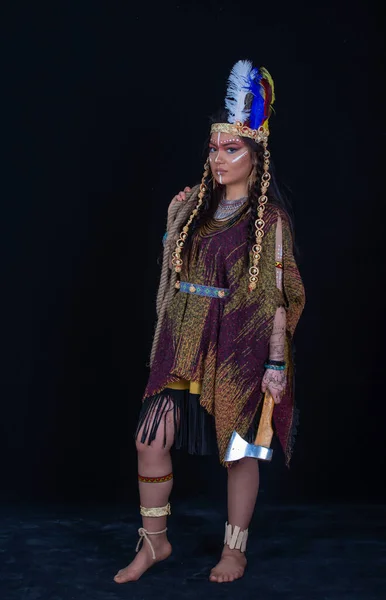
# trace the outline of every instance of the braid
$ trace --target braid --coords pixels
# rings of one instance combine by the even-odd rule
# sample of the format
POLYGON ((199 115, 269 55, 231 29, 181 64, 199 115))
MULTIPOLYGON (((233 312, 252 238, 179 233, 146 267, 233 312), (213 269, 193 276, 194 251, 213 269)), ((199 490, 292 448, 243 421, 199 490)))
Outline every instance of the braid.
MULTIPOLYGON (((187 222, 180 233, 174 252, 172 254, 172 264, 176 273, 181 273, 183 261, 181 257, 182 250, 188 237, 191 223, 199 212, 200 209, 206 196, 211 197, 207 194, 208 188, 209 176, 210 170, 209 159, 207 159, 204 166, 204 173, 199 187, 198 202, 194 209, 191 213, 187 222)), ((179 288, 179 280, 175 282, 175 287, 179 288)))
POLYGON ((221 192, 218 185, 215 189, 212 189, 212 185, 213 177, 209 172, 206 177, 203 177, 202 182, 206 187, 206 189, 200 210, 193 222, 188 233, 184 247, 184 253, 187 257, 193 238, 193 234, 213 216, 218 204, 221 192))
MULTIPOLYGON (((270 153, 267 146, 267 138, 262 140, 263 154, 256 149, 256 164, 250 176, 250 180, 252 184, 252 188, 250 192, 252 209, 251 216, 255 218, 254 223, 254 242, 251 248, 251 240, 249 234, 248 241, 249 247, 251 251, 251 262, 248 270, 249 278, 248 288, 250 292, 256 289, 260 270, 259 263, 261 256, 265 222, 264 215, 266 204, 268 200, 268 189, 270 184, 271 176, 269 171, 270 161, 270 153), (259 194, 256 204, 254 189, 257 193, 257 182, 259 187, 259 194), (263 167, 259 163, 259 157, 262 161, 263 167)), ((250 233, 250 221, 248 224, 250 233)))
MULTIPOLYGON (((182 205, 177 204, 169 209, 167 223, 167 227, 168 235, 165 244, 163 255, 161 274, 156 303, 157 315, 157 321, 150 356, 150 367, 154 358, 160 334, 162 322, 166 312, 167 307, 174 296, 175 290, 178 285, 177 274, 181 269, 177 270, 182 264, 182 260, 180 257, 181 251, 188 237, 189 230, 189 226, 192 221, 196 224, 197 219, 194 219, 198 212, 200 221, 203 215, 210 213, 211 190, 209 186, 211 179, 208 159, 205 164, 203 177, 199 189, 193 192, 182 205), (198 201, 192 212, 192 207, 198 197, 198 201), (184 222, 185 224, 181 233, 179 233, 184 222), (170 257, 172 253, 171 266, 170 264, 170 257), (173 245, 175 248, 174 252, 172 252, 173 245)), ((198 227, 192 226, 193 231, 198 227)))
MULTIPOLYGON (((256 180, 250 190, 248 199, 251 210, 250 211, 250 217, 248 225, 248 250, 250 251, 255 243, 255 237, 256 231, 255 222, 257 218, 258 200, 261 193, 261 177, 264 170, 263 167, 264 164, 263 151, 259 146, 256 152, 256 180)), ((270 194, 268 190, 267 195, 270 201, 270 194)), ((249 259, 247 254, 246 260, 248 263, 249 259)))

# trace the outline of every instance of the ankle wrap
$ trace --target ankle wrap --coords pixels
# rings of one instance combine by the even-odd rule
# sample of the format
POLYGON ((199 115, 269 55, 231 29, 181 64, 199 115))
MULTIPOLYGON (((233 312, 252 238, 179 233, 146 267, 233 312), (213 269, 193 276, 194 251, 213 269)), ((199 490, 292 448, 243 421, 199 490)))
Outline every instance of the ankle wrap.
POLYGON ((169 502, 166 506, 162 507, 150 508, 146 508, 142 506, 140 506, 140 513, 142 516, 149 517, 159 517, 172 514, 171 513, 171 509, 170 504, 169 502))
POLYGON ((226 544, 232 549, 238 549, 242 552, 245 552, 248 535, 248 529, 242 530, 237 526, 234 527, 232 533, 232 526, 226 522, 225 527, 225 533, 224 544, 226 544))
POLYGON ((139 528, 138 533, 140 537, 136 547, 136 552, 138 552, 141 544, 143 542, 144 538, 148 543, 151 549, 153 559, 156 559, 154 548, 148 536, 151 535, 155 535, 164 533, 168 530, 166 528, 161 531, 155 532, 150 532, 143 528, 139 528))

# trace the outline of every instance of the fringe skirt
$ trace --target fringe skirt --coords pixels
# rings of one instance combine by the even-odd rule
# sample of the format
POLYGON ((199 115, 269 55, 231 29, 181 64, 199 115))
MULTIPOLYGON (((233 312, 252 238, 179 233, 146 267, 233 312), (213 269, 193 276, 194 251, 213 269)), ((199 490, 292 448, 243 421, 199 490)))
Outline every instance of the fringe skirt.
POLYGON ((139 417, 135 436, 140 442, 150 444, 156 437, 158 430, 162 422, 163 428, 163 446, 167 446, 167 429, 166 424, 170 411, 172 414, 174 427, 174 448, 184 450, 193 455, 207 455, 218 454, 218 448, 216 440, 215 422, 214 417, 207 412, 200 404, 200 383, 181 379, 177 382, 170 384, 157 394, 146 398, 143 402, 139 417))

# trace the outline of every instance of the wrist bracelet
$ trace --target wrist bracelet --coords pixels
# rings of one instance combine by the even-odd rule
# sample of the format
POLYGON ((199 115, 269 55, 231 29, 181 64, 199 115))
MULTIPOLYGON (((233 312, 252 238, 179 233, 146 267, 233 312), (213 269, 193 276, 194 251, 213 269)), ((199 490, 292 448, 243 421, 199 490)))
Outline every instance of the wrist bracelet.
POLYGON ((284 366, 286 365, 285 361, 281 361, 272 359, 268 359, 266 362, 266 364, 278 366, 284 366))
POLYGON ((276 365, 272 365, 272 364, 265 363, 264 366, 267 369, 277 370, 281 370, 282 371, 286 369, 285 365, 280 366, 276 365))

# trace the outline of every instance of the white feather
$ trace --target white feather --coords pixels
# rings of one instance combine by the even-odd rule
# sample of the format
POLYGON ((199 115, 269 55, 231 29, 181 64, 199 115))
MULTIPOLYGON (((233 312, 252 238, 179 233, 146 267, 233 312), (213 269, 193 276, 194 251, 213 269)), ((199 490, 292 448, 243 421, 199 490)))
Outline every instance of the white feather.
POLYGON ((225 107, 228 112, 228 123, 234 123, 237 121, 244 123, 249 116, 249 110, 245 110, 245 99, 249 91, 249 76, 253 67, 251 61, 241 60, 234 64, 228 79, 227 89, 225 101, 225 107))

